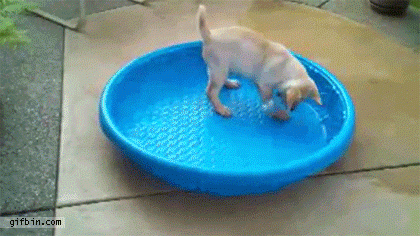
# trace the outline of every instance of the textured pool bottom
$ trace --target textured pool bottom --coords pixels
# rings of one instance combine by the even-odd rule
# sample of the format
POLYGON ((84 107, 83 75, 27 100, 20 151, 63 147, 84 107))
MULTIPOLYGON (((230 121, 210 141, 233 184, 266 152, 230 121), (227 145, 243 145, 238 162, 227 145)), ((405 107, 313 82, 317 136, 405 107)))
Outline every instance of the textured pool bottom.
POLYGON ((131 122, 127 123, 127 137, 140 147, 154 156, 174 162, 182 163, 199 168, 208 169, 229 170, 232 165, 245 172, 251 171, 278 165, 285 165, 289 162, 302 158, 327 144, 326 128, 320 120, 319 112, 323 109, 308 101, 300 104, 292 114, 291 120, 284 122, 274 120, 265 115, 262 110, 259 96, 255 87, 250 81, 241 80, 242 86, 239 90, 224 90, 221 95, 223 101, 232 111, 234 115, 230 118, 223 118, 215 114, 204 92, 204 87, 195 88, 193 92, 182 96, 165 98, 134 113, 131 122))

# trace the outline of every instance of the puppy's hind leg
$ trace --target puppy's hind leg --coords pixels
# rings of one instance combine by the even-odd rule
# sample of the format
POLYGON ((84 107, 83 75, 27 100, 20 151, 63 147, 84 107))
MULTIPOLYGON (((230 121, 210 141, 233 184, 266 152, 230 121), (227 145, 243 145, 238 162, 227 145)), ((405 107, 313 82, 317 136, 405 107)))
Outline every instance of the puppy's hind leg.
POLYGON ((213 106, 217 113, 225 117, 227 117, 231 116, 231 111, 220 102, 219 95, 221 90, 227 79, 227 73, 222 72, 218 72, 216 73, 211 70, 209 70, 209 79, 208 84, 206 89, 206 93, 213 106))

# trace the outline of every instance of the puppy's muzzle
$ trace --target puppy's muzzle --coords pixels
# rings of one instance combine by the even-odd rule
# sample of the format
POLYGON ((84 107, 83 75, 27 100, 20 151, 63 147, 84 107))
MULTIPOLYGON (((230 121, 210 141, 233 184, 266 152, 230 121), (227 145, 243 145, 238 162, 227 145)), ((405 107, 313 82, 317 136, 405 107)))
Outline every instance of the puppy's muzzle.
MULTIPOLYGON (((277 92, 276 95, 282 98, 282 99, 285 105, 286 104, 287 104, 286 100, 286 96, 280 92, 277 92)), ((296 106, 300 103, 295 101, 290 109, 290 111, 291 111, 295 110, 296 106)))
POLYGON ((294 102, 290 109, 292 111, 294 111, 297 106, 299 103, 300 102, 294 102))

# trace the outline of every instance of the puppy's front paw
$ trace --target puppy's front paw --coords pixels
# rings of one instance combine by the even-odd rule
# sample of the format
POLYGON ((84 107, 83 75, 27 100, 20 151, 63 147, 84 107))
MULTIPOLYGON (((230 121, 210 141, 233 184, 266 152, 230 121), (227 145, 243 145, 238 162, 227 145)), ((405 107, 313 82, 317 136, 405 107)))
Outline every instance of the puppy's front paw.
POLYGON ((285 121, 290 119, 290 117, 288 113, 286 112, 288 111, 281 110, 279 111, 277 111, 271 114, 272 118, 279 120, 285 121))
POLYGON ((225 86, 226 88, 231 89, 237 89, 241 86, 240 85, 239 81, 230 79, 228 79, 227 81, 226 79, 225 86))
POLYGON ((231 111, 227 108, 223 106, 224 107, 221 107, 217 109, 216 108, 216 112, 220 115, 224 117, 230 117, 231 115, 231 111))

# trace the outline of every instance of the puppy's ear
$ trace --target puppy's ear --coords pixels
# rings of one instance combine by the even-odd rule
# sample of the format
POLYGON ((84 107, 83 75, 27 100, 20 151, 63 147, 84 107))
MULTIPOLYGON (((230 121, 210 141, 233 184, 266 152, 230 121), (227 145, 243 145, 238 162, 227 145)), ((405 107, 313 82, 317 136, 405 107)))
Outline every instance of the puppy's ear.
POLYGON ((291 88, 287 90, 286 95, 287 110, 290 111, 292 111, 291 110, 297 102, 299 102, 301 98, 301 93, 299 89, 295 88, 291 88))

